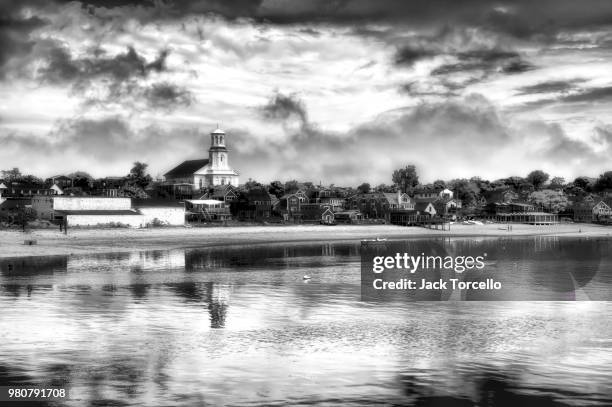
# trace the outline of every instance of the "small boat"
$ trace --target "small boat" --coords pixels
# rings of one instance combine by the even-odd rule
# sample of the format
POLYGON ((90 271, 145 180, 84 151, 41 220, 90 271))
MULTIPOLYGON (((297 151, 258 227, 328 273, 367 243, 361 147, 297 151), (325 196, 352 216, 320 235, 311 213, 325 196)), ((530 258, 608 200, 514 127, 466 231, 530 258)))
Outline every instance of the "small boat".
POLYGON ((308 275, 304 275, 303 278, 303 280, 310 280, 311 278, 312 277, 308 275))
POLYGON ((385 238, 376 237, 375 239, 364 239, 363 238, 362 243, 382 243, 387 241, 387 239, 385 238))

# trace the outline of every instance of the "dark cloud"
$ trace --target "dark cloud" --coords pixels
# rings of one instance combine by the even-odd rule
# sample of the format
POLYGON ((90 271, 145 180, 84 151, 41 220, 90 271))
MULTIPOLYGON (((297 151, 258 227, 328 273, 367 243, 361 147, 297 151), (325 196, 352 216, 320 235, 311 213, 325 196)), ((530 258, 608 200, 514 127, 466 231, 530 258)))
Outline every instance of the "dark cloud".
POLYGON ((607 103, 612 101, 612 86, 607 86, 607 87, 583 89, 584 88, 574 88, 555 97, 548 97, 538 100, 526 103, 517 108, 520 110, 530 110, 547 106, 562 105, 570 106, 573 104, 585 104, 589 105, 601 103, 607 103))
POLYGON ((560 101, 571 103, 594 103, 608 101, 612 100, 612 86, 605 87, 586 89, 580 91, 576 93, 569 94, 561 98, 560 97, 560 101))
POLYGON ((523 95, 535 94, 548 93, 566 93, 572 90, 576 89, 576 84, 583 81, 579 79, 573 80, 559 80, 542 82, 534 85, 525 86, 518 88, 518 94, 523 95))
POLYGON ((520 38, 527 38, 545 34, 549 36, 559 30, 589 28, 610 24, 612 20, 612 4, 607 0, 541 0, 536 2, 529 0, 504 0, 493 3, 487 0, 413 0, 409 1, 395 0, 314 0, 310 1, 294 0, 267 2, 260 0, 186 0, 149 1, 117 0, 111 1, 83 0, 84 6, 92 8, 95 14, 95 8, 131 7, 140 9, 139 16, 143 17, 142 10, 146 11, 147 19, 182 18, 188 16, 215 13, 232 19, 246 18, 278 24, 309 23, 355 24, 360 23, 387 23, 408 25, 414 28, 428 28, 441 22, 454 26, 461 25, 482 26, 520 38))
POLYGON ((83 105, 87 107, 98 106, 103 107, 109 104, 121 104, 125 107, 137 107, 140 101, 145 101, 147 106, 154 109, 171 110, 181 106, 190 106, 194 100, 192 93, 184 88, 168 82, 157 83, 149 86, 144 84, 143 80, 149 78, 152 73, 159 73, 167 71, 166 62, 168 50, 161 50, 154 59, 148 60, 137 52, 133 47, 128 47, 125 52, 114 55, 108 55, 102 48, 94 48, 89 50, 89 55, 77 58, 73 57, 69 49, 54 41, 48 41, 42 44, 40 53, 46 60, 46 65, 39 69, 37 73, 38 79, 46 83, 55 84, 71 84, 72 93, 84 98, 83 105), (99 91, 96 86, 103 86, 103 92, 99 91))
POLYGON ((529 62, 521 59, 515 59, 510 61, 503 65, 501 69, 503 73, 509 74, 513 74, 522 73, 531 70, 535 69, 535 66, 529 62))
POLYGON ((179 106, 189 106, 194 102, 194 97, 192 93, 186 89, 170 83, 165 82, 163 83, 155 84, 145 90, 144 97, 146 99, 149 106, 155 109, 171 110, 179 106))
POLYGON ((72 81, 81 86, 85 86, 89 80, 102 78, 110 80, 114 85, 123 83, 136 77, 145 78, 152 72, 161 72, 166 70, 165 63, 168 54, 168 50, 162 50, 155 59, 149 62, 132 47, 128 47, 125 53, 109 56, 99 49, 94 50, 94 55, 80 58, 74 58, 68 49, 58 44, 49 51, 47 65, 37 72, 43 81, 54 83, 68 81, 72 81))
POLYGON ((444 64, 432 70, 431 74, 434 76, 444 76, 464 72, 471 72, 478 71, 482 72, 484 77, 491 73, 498 72, 509 74, 523 72, 534 68, 534 66, 520 57, 519 54, 513 51, 506 51, 495 49, 484 49, 454 54, 459 61, 455 63, 444 64))
POLYGON ((412 66, 416 62, 420 60, 425 58, 429 58, 437 55, 438 53, 431 49, 427 49, 422 46, 404 46, 399 49, 396 53, 394 61, 396 65, 401 65, 412 66))
POLYGON ((287 95, 280 93, 276 93, 265 106, 261 107, 261 112, 264 119, 269 119, 281 121, 287 120, 293 117, 297 117, 303 125, 308 125, 308 117, 306 109, 303 103, 295 94, 287 95))
MULTIPOLYGON (((4 14, 0 19, 0 78, 4 78, 10 61, 13 58, 25 56, 31 51, 35 42, 29 38, 32 31, 45 25, 45 21, 36 16, 28 18, 13 17, 8 14, 4 14)), ((7 11, 0 8, 0 11, 7 11)))

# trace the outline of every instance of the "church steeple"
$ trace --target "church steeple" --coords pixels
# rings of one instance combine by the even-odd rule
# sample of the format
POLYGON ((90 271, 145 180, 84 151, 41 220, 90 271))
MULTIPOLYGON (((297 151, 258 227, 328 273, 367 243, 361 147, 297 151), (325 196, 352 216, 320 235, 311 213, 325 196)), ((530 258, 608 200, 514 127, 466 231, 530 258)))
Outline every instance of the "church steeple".
POLYGON ((209 163, 212 169, 228 169, 229 167, 227 150, 225 145, 225 141, 226 133, 217 126, 217 129, 216 129, 210 133, 211 137, 211 142, 209 150, 209 163))

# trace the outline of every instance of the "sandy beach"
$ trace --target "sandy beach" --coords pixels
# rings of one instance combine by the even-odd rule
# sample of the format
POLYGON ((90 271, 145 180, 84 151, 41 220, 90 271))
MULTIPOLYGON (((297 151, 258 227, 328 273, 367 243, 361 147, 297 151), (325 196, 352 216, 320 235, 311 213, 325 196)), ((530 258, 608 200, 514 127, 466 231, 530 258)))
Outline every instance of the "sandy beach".
POLYGON ((612 227, 587 224, 562 224, 550 226, 537 226, 516 224, 512 226, 512 231, 508 231, 505 224, 465 225, 452 225, 450 231, 433 230, 417 227, 407 227, 391 225, 346 225, 330 226, 308 225, 272 226, 250 226, 191 228, 180 227, 172 228, 130 229, 73 229, 66 235, 56 230, 43 229, 24 232, 13 230, 0 230, 0 257, 44 256, 53 255, 168 249, 225 245, 312 241, 355 240, 378 237, 397 239, 424 236, 525 236, 533 235, 572 236, 611 236, 612 227), (35 245, 24 245, 25 239, 37 241, 35 245))

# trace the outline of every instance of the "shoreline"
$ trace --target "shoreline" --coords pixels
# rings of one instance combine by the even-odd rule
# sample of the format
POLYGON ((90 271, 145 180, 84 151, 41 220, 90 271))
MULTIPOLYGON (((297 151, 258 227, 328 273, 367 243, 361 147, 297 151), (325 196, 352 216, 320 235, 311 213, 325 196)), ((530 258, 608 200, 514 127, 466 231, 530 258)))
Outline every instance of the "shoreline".
POLYGON ((281 243, 294 243, 320 241, 352 241, 380 237, 392 240, 425 237, 454 237, 458 238, 551 236, 566 237, 611 237, 612 227, 592 224, 563 224, 544 226, 513 224, 512 231, 504 230, 505 224, 468 225, 454 224, 449 231, 391 225, 342 225, 332 226, 310 225, 203 227, 176 227, 144 229, 71 229, 66 236, 57 229, 41 229, 24 232, 13 230, 0 230, 0 258, 8 258, 99 253, 181 249, 252 244, 281 243), (25 245, 24 240, 36 240, 36 245, 25 245))

